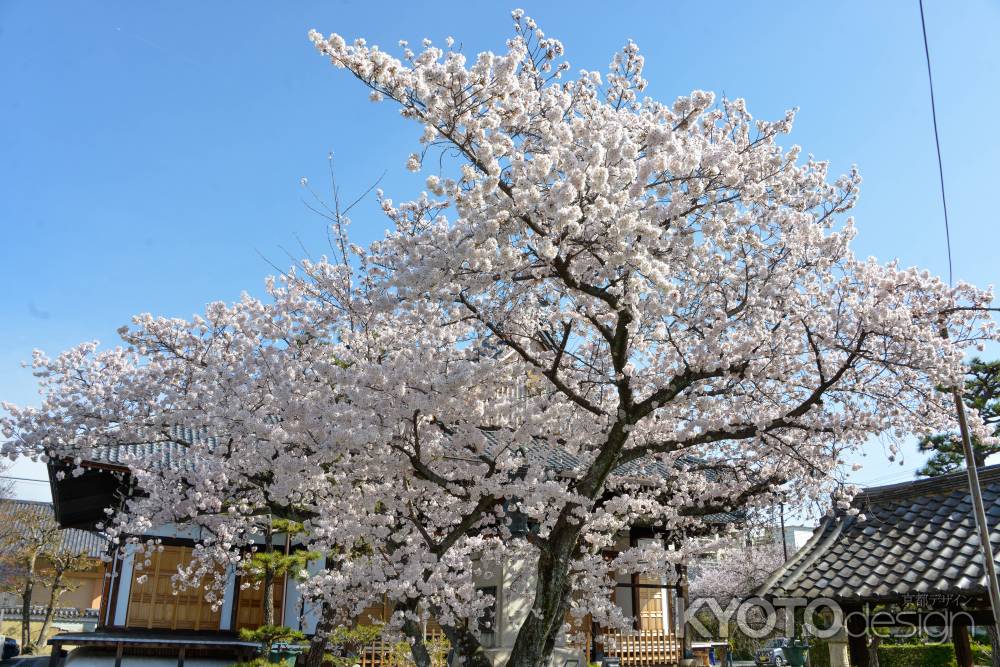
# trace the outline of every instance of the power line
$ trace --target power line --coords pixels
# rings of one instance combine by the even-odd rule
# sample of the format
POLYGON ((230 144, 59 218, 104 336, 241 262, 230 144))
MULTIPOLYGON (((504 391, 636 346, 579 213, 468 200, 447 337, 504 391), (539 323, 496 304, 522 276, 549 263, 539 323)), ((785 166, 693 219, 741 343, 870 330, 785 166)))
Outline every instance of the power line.
POLYGON ((49 483, 49 480, 45 479, 39 479, 19 477, 16 476, 0 475, 0 479, 6 479, 14 481, 27 482, 45 483, 49 483))
MULTIPOLYGON (((963 397, 959 387, 954 387, 951 391, 954 400, 965 457, 969 487, 983 562, 987 580, 992 614, 995 628, 1000 631, 1000 587, 985 509, 963 397)), ((931 71, 931 66, 923 4, 923 0, 918 0, 919 5, 927 66, 935 140, 936 144, 939 174, 947 244, 949 271, 949 285, 953 284, 950 232, 947 211, 943 170, 931 71)), ((943 328, 943 336, 947 338, 947 329, 943 328)))
POLYGON ((924 11, 923 0, 919 0, 919 5, 925 55, 930 93, 933 128, 935 141, 939 174, 940 190, 944 217, 948 263, 949 285, 953 285, 953 270, 949 220, 946 200, 943 164, 936 112, 936 106, 926 25, 924 11))

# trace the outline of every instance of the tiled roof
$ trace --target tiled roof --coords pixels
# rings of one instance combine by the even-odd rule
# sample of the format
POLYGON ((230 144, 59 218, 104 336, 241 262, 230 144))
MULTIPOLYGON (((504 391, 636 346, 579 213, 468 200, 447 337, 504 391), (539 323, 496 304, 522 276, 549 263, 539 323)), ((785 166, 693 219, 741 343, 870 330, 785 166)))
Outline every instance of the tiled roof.
MULTIPOLYGON (((98 558, 104 554, 108 545, 107 539, 99 533, 71 528, 61 529, 62 539, 62 548, 68 553, 84 553, 91 557, 98 558)), ((55 522, 55 518, 52 504, 45 502, 17 500, 1 500, 0 505, 0 517, 7 518, 16 512, 27 511, 42 515, 47 515, 55 522)))
POLYGON ((131 462, 142 462, 143 466, 153 469, 193 469, 195 459, 188 450, 188 445, 196 443, 215 446, 216 437, 207 435, 204 431, 178 425, 172 427, 169 435, 170 439, 156 442, 121 444, 95 447, 89 461, 102 464, 125 467, 131 462))
MULTIPOLYGON (((144 467, 155 469, 159 468, 192 470, 196 461, 186 446, 190 443, 204 443, 214 446, 216 438, 203 431, 175 425, 170 434, 170 440, 152 443, 142 443, 111 445, 95 448, 92 455, 88 460, 94 463, 126 467, 130 461, 141 461, 144 467)), ((529 464, 539 465, 561 473, 569 473, 582 467, 581 459, 562 448, 553 446, 541 440, 535 440, 518 448, 529 464)), ((660 460, 635 460, 618 467, 611 473, 616 476, 650 480, 666 477, 674 473, 660 460)), ((741 521, 744 517, 740 512, 727 512, 706 517, 708 521, 715 523, 731 523, 741 521)), ((502 445, 491 430, 483 430, 487 440, 494 448, 502 445)), ((695 459, 687 457, 682 460, 682 466, 698 463, 695 459)), ((705 471, 710 480, 716 475, 713 471, 705 471)))
MULTIPOLYGON (((96 619, 99 614, 99 610, 94 608, 88 609, 80 609, 69 607, 57 607, 54 611, 54 620, 65 620, 96 619)), ((15 606, 0 607, 0 613, 7 618, 19 618, 23 608, 19 605, 15 606)), ((47 608, 42 605, 33 605, 30 609, 30 613, 32 617, 42 617, 46 614, 47 608)))
MULTIPOLYGON (((984 597, 988 595, 979 541, 969 495, 966 471, 940 477, 869 489, 857 496, 853 504, 865 518, 855 517, 844 513, 825 519, 805 546, 786 564, 772 575, 757 593, 777 597, 827 597, 841 602, 898 601, 909 596, 946 594, 984 597)), ((988 520, 991 525, 990 539, 993 554, 1000 546, 1000 469, 999 465, 980 469, 980 478, 988 520)))

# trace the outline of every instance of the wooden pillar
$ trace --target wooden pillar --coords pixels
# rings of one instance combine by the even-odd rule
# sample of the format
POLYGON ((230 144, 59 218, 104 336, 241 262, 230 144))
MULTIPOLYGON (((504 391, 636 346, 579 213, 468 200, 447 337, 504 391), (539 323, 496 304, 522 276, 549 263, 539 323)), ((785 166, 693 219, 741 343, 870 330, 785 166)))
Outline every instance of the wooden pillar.
POLYGON ((186 649, 185 645, 180 648, 178 659, 178 667, 184 667, 186 649))
POLYGON ((952 641, 956 659, 957 667, 974 667, 968 627, 966 624, 955 624, 952 628, 952 641))
POLYGON ((115 667, 121 667, 123 653, 124 643, 119 641, 117 644, 115 659, 115 667))
POLYGON ((849 661, 852 667, 869 667, 870 663, 867 642, 867 624, 861 608, 844 608, 847 622, 849 661))
MULTIPOLYGON (((679 595, 683 603, 683 608, 686 614, 686 612, 690 605, 690 599, 686 564, 677 564, 679 587, 679 595)), ((681 634, 680 650, 681 654, 680 657, 684 658, 691 645, 691 638, 688 625, 684 620, 683 616, 679 616, 677 624, 677 628, 681 634)))

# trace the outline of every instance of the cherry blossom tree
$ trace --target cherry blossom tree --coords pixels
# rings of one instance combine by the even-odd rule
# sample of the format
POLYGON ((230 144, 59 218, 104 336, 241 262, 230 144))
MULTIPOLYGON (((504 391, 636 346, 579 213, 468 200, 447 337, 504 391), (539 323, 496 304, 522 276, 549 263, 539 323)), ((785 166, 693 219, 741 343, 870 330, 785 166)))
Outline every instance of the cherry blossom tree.
POLYGON ((396 610, 387 630, 409 637, 417 665, 430 664, 420 622, 433 615, 467 664, 489 664, 471 628, 492 602, 474 583, 502 562, 529 563, 514 586, 533 602, 517 633, 508 665, 545 665, 569 619, 589 615, 604 627, 629 627, 611 598, 615 572, 658 571, 683 557, 685 536, 706 531, 706 515, 768 505, 775 495, 850 503, 840 472, 843 454, 877 435, 895 439, 947 428, 949 403, 935 389, 960 384, 964 351, 997 335, 982 311, 993 297, 964 283, 953 288, 925 272, 853 257, 854 223, 844 216, 856 200, 861 179, 855 171, 830 181, 826 165, 779 143, 792 127, 793 113, 775 122, 752 119, 742 100, 719 100, 700 90, 668 104, 644 98, 643 58, 629 42, 604 75, 586 70, 570 81, 562 47, 519 11, 505 52, 473 57, 426 41, 418 53, 402 42, 400 59, 363 41, 310 33, 317 50, 423 129, 410 169, 434 165, 418 198, 400 203, 379 195, 392 229, 368 249, 349 244, 346 218, 333 206, 331 256, 268 281, 268 298, 213 305, 192 320, 137 316, 114 350, 89 343, 52 358, 37 352, 34 363, 44 400, 38 408, 5 405, 5 452, 80 461, 112 443, 173 441, 189 447, 189 465, 171 470, 130 462, 140 493, 111 516, 106 530, 123 541, 168 521, 200 524, 204 537, 187 577, 191 581, 243 560, 265 514, 303 523, 308 548, 326 554, 326 567, 300 585, 325 610, 321 635, 385 596, 396 610), (621 532, 638 525, 653 528, 662 539, 604 558, 621 532))
POLYGON ((714 556, 689 567, 689 593, 692 599, 705 598, 713 598, 723 605, 735 598, 740 599, 751 596, 784 561, 782 546, 773 542, 758 544, 754 543, 734 544, 730 543, 717 550, 714 556))
MULTIPOLYGON (((722 609, 735 609, 738 603, 753 596, 757 590, 784 562, 782 545, 772 540, 755 541, 743 539, 729 539, 715 545, 714 553, 689 566, 689 592, 692 609, 709 599, 714 600, 722 609)), ((746 634, 741 624, 723 623, 704 608, 691 628, 697 635, 706 632, 704 639, 725 638, 729 643, 730 649, 752 657, 763 644, 763 638, 746 634)), ((744 619, 751 627, 762 628, 766 620, 761 607, 752 606, 744 619)), ((778 622, 779 632, 794 628, 794 618, 784 609, 780 609, 778 622)))

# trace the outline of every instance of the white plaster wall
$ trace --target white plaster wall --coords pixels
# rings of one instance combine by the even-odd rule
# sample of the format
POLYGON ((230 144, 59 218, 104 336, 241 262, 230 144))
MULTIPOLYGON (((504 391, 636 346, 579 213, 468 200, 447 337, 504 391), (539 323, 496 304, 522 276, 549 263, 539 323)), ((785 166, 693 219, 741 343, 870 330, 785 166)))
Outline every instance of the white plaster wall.
POLYGON ((794 543, 794 547, 796 551, 804 546, 812 537, 814 529, 804 527, 794 529, 794 535, 793 539, 794 543))
POLYGON ((231 564, 227 569, 226 582, 223 594, 223 603, 220 612, 220 630, 232 630, 232 620, 233 604, 235 599, 236 575, 235 569, 231 564))
MULTIPOLYGON (((632 616, 634 612, 632 602, 631 588, 618 587, 616 591, 615 601, 617 606, 622 609, 625 616, 632 616)), ((619 572, 616 576, 616 582, 624 584, 631 584, 631 575, 619 572)))
POLYGON ((533 576, 530 571, 534 563, 521 559, 517 559, 506 562, 502 569, 497 614, 497 636, 496 647, 507 648, 513 647, 519 629, 529 613, 532 600, 530 595, 519 595, 515 593, 515 583, 523 577, 527 576, 529 582, 533 583, 533 576))
POLYGON ((289 576, 286 582, 284 601, 282 616, 285 625, 296 630, 300 630, 299 606, 301 598, 301 594, 298 587, 298 582, 289 576))
POLYGON ((126 621, 129 598, 133 575, 136 547, 133 545, 125 545, 124 554, 117 575, 119 583, 119 588, 113 618, 113 625, 120 626, 124 626, 126 621))
MULTIPOLYGON (((301 627, 297 629, 307 634, 313 634, 320 619, 320 614, 321 610, 319 605, 314 603, 307 603, 303 610, 301 627)), ((324 568, 324 561, 322 559, 308 562, 306 569, 311 575, 319 573, 324 568)), ((295 588, 296 594, 296 600, 292 615, 286 617, 290 622, 293 618, 297 619, 299 614, 299 605, 298 598, 299 594, 298 587, 296 584, 295 588)), ((286 610, 287 610, 288 600, 286 598, 286 610)), ((290 598, 293 596, 286 596, 290 598)))
MULTIPOLYGON (((530 611, 534 589, 534 562, 521 559, 516 559, 507 562, 489 577, 477 578, 477 586, 497 586, 498 594, 496 619, 497 623, 494 646, 485 651, 495 666, 506 665, 520 628, 530 611), (515 582, 523 583, 522 578, 527 581, 526 594, 515 594, 515 582)), ((549 663, 551 667, 563 667, 567 660, 578 660, 579 667, 585 667, 582 653, 577 648, 565 646, 565 639, 561 638, 558 642, 549 663)))

